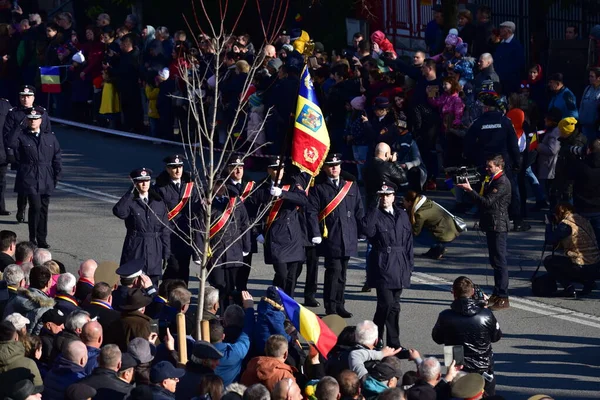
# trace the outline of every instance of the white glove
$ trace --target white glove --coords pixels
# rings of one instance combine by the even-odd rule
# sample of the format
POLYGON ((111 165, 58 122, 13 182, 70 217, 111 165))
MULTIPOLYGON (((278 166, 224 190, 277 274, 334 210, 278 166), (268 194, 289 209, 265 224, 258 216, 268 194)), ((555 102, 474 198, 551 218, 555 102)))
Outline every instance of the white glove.
POLYGON ((245 257, 249 255, 249 252, 243 252, 243 257, 245 257))
POLYGON ((193 262, 197 265, 202 265, 202 261, 200 260, 194 260, 193 262))
POLYGON ((311 240, 312 243, 315 244, 321 244, 322 240, 322 238, 320 237, 313 237, 311 240))
POLYGON ((263 244, 265 241, 265 239, 263 235, 261 234, 259 235, 258 235, 256 239, 258 243, 263 244))
POLYGON ((282 189, 278 187, 274 186, 270 189, 270 194, 275 197, 280 197, 282 194, 282 189))

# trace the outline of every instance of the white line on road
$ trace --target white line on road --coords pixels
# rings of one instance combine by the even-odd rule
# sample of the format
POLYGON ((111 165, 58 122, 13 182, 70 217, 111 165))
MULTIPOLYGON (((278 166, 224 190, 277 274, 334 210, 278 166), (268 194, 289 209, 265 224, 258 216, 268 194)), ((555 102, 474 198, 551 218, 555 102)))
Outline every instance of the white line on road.
MULTIPOLYGON (((516 308, 522 310, 571 322, 600 329, 600 317, 546 304, 516 296, 511 296, 510 299, 511 308, 516 308)), ((440 277, 420 272, 413 272, 411 282, 429 285, 439 288, 445 291, 450 291, 452 282, 440 277)), ((351 261, 354 261, 353 265, 360 265, 364 266, 365 260, 354 257, 351 257, 351 261)))

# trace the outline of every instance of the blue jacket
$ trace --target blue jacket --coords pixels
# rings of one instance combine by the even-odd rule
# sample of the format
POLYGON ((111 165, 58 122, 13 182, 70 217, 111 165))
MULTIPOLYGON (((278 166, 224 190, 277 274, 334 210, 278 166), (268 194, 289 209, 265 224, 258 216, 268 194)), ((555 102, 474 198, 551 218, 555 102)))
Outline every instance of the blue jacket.
POLYGON ((363 385, 363 393, 364 397, 368 400, 377 398, 381 393, 388 389, 388 386, 372 377, 368 375, 363 385))
POLYGON ((579 113, 577 107, 576 98, 572 91, 564 86, 558 92, 553 95, 550 101, 548 106, 548 110, 554 108, 558 108, 562 113, 562 118, 572 117, 579 120, 579 113))
POLYGON ((60 356, 52 368, 46 375, 44 379, 44 387, 43 398, 49 400, 64 400, 67 387, 83 379, 86 375, 83 367, 68 360, 60 356))
POLYGON ((151 388, 153 396, 152 395, 152 400, 171 400, 175 399, 175 393, 173 393, 167 390, 155 385, 152 385, 151 388))
POLYGON ((502 85, 503 93, 507 95, 513 92, 518 92, 521 79, 525 64, 525 56, 523 47, 516 37, 514 35, 510 43, 502 42, 497 46, 493 56, 495 69, 500 79, 502 85))
POLYGON ((222 378, 225 387, 234 382, 238 382, 241 371, 242 362, 248 353, 250 345, 250 336, 254 329, 254 308, 247 308, 245 312, 244 328, 242 332, 235 343, 226 343, 222 342, 214 343, 213 346, 223 354, 215 371, 216 375, 222 378))
POLYGON ((264 350, 266 342, 271 335, 278 334, 283 335, 288 341, 292 338, 286 333, 284 326, 284 322, 286 318, 284 312, 276 309, 270 304, 261 300, 257 307, 257 315, 253 338, 255 339, 252 342, 254 346, 254 355, 264 355, 264 350))
POLYGON ((84 369, 86 376, 91 374, 93 371, 98 365, 98 357, 100 353, 101 350, 98 348, 87 346, 86 345, 88 352, 88 361, 84 369))
POLYGON ((520 167, 520 154, 517 141, 517 137, 511 121, 500 112, 496 111, 491 111, 483 114, 469 127, 464 139, 465 155, 472 165, 483 166, 488 156, 496 154, 501 154, 504 159, 508 170, 509 166, 520 167))

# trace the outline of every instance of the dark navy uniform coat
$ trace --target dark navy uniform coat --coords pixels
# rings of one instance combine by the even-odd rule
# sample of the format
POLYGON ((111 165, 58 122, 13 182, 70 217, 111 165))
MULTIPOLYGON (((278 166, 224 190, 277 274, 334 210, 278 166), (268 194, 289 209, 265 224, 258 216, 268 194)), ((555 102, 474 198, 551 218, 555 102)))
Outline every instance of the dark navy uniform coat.
MULTIPOLYGON (((248 215, 250 222, 255 221, 258 210, 258 206, 255 202, 255 198, 251 195, 258 188, 258 183, 255 182, 252 190, 248 196, 243 203, 248 215)), ((226 180, 226 185, 229 196, 233 196, 238 197, 242 195, 247 185, 250 181, 243 178, 241 184, 237 185, 230 179, 226 180)), ((251 232, 251 253, 257 253, 258 251, 256 239, 258 235, 258 228, 253 228, 251 232)))
POLYGON ((170 235, 167 207, 158 194, 150 189, 148 204, 146 204, 140 199, 138 194, 129 190, 117 203, 113 208, 113 214, 119 218, 124 220, 127 231, 122 251, 120 265, 135 259, 141 259, 145 260, 143 272, 150 276, 162 275, 162 262, 170 256, 170 235))

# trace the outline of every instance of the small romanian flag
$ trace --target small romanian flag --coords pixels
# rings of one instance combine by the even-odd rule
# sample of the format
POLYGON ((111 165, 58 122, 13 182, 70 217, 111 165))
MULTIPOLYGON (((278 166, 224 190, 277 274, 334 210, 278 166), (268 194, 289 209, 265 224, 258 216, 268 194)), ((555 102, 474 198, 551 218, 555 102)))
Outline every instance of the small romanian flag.
POLYGON ((303 338, 314 345, 323 357, 326 358, 328 354, 335 345, 337 341, 337 337, 331 330, 316 314, 302 306, 280 289, 276 288, 281 298, 287 316, 303 338))
POLYGON ((47 93, 61 93, 60 75, 60 71, 58 66, 54 66, 52 67, 40 67, 40 71, 42 87, 41 88, 42 92, 47 93))
POLYGON ((529 134, 530 138, 531 138, 528 151, 533 151, 537 149, 539 142, 539 135, 545 133, 545 132, 546 131, 542 130, 541 131, 537 131, 529 134))

